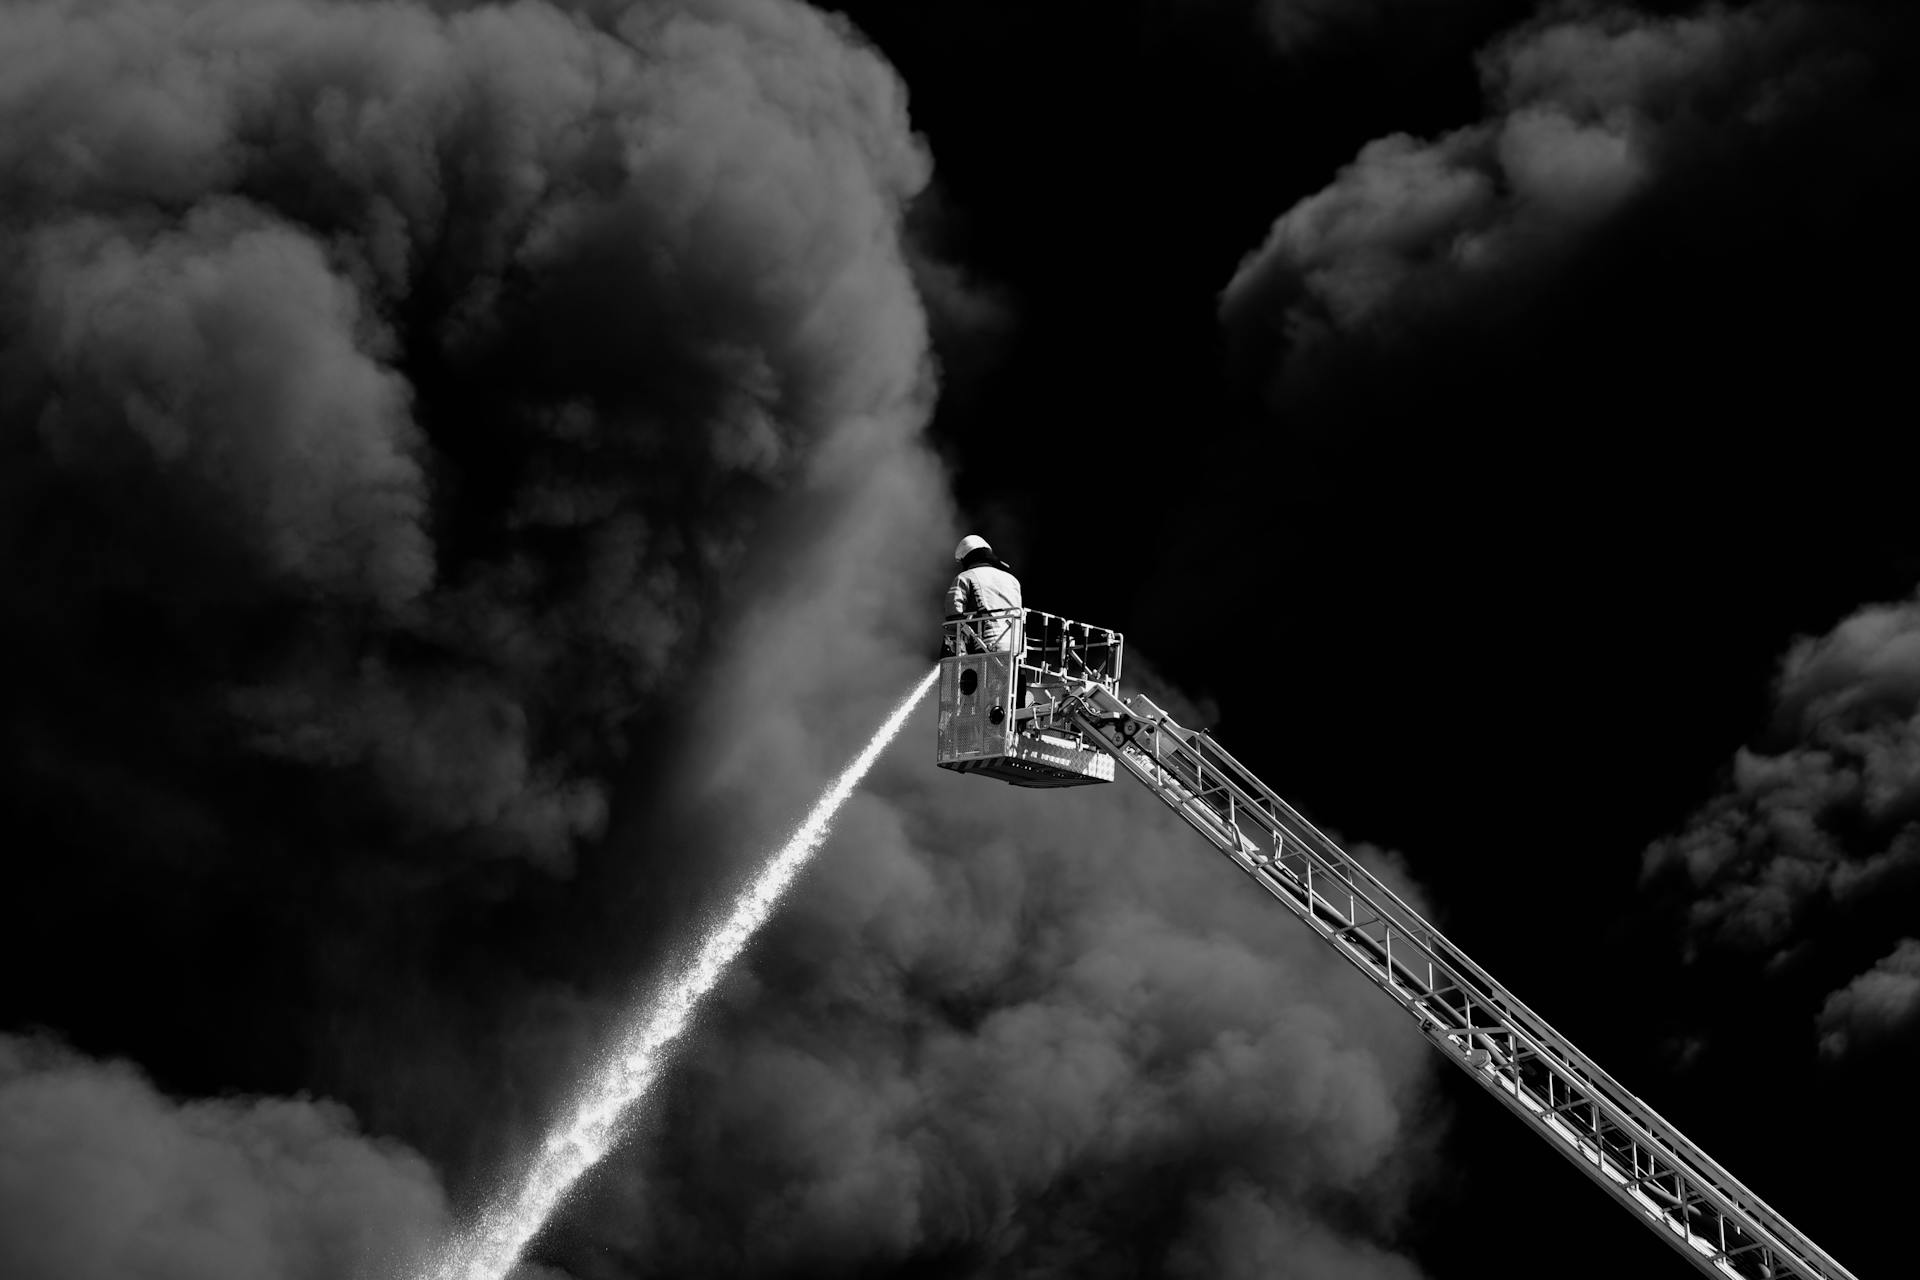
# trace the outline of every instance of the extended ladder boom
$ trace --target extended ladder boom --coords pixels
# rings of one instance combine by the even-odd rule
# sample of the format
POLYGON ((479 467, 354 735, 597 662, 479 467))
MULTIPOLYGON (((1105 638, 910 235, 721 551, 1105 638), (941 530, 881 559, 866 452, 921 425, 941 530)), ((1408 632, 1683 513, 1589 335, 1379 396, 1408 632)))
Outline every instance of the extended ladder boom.
POLYGON ((1059 708, 1060 716, 1137 778, 1414 1017, 1424 1035, 1539 1135, 1706 1274, 1743 1280, 1855 1280, 1847 1271, 1488 975, 1381 882, 1303 818, 1207 735, 1185 730, 1144 696, 1121 697, 1098 682, 1080 684, 1059 708))

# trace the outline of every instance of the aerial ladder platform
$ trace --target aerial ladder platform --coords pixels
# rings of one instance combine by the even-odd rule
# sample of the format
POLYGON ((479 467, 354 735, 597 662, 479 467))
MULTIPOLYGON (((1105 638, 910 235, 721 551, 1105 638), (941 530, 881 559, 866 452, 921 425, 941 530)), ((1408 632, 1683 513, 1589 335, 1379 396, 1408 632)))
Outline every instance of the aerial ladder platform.
POLYGON ((939 765, 1035 788, 1113 782, 1122 772, 1138 780, 1407 1013, 1434 1047, 1705 1275, 1739 1280, 1856 1280, 1849 1272, 1499 983, 1374 875, 1286 803, 1206 732, 1188 730, 1141 693, 1123 697, 1118 686, 1125 638, 1119 633, 1031 610, 1005 610, 948 620, 940 676, 939 765))

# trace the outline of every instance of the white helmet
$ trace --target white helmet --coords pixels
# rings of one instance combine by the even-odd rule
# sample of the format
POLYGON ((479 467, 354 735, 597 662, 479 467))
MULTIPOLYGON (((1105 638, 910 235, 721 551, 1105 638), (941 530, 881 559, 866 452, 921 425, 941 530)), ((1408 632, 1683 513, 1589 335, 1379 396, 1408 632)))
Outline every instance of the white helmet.
POLYGON ((974 534, 969 534, 960 540, 955 549, 954 556, 955 561, 964 561, 968 555, 977 550, 991 550, 990 544, 983 538, 974 534))

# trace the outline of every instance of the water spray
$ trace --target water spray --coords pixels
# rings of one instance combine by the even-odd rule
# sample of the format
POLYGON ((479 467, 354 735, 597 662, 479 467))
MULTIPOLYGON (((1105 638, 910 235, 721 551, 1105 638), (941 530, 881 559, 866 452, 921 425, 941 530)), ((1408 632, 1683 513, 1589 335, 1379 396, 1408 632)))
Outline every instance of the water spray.
POLYGON ((687 1029, 698 1006, 768 918, 799 871, 822 844, 837 813, 937 679, 936 667, 897 705, 861 753, 838 776, 785 843, 733 905, 726 918, 703 938, 697 954, 685 970, 671 979, 606 1058, 571 1110, 548 1134, 516 1193, 489 1208, 468 1238, 446 1251, 431 1272, 434 1280, 503 1280, 519 1261, 522 1253, 581 1177, 607 1153, 618 1138, 623 1118, 650 1090, 662 1072, 667 1051, 687 1029))

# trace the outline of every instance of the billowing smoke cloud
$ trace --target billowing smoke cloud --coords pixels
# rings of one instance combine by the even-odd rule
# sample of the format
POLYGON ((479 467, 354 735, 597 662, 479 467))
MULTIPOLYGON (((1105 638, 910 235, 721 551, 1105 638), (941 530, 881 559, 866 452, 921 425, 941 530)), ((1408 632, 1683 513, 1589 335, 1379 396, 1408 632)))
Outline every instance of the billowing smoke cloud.
POLYGON ((15 413, 15 437, 52 484, 115 485, 194 511, 201 543, 153 565, 133 529, 95 532, 128 577, 194 573, 180 558, 229 556, 226 607, 185 630, 227 629, 290 597, 340 622, 230 656, 229 705, 261 751, 366 772, 413 818, 557 865, 601 827, 618 717, 674 670, 701 623, 700 588, 740 559, 749 495, 795 474, 811 448, 881 413, 901 432, 922 371, 923 325, 886 238, 927 164, 903 127, 899 90, 877 62, 803 9, 630 10, 605 30, 544 4, 439 15, 408 6, 185 3, 89 10, 38 4, 9 15, 9 204, 25 219, 9 250, 18 308, 8 347, 33 400, 15 413), (790 57, 819 59, 817 84, 744 70, 790 57))
POLYGON ((312 1101, 277 1099, 173 1102, 124 1062, 93 1062, 43 1043, 0 1036, 0 1270, 15 1280, 98 1280, 135 1275, 164 1280, 288 1280, 316 1276, 406 1277, 422 1264, 447 1222, 438 1182, 418 1155, 360 1134, 344 1108, 312 1101))
POLYGON ((1263 246, 1245 259, 1222 295, 1225 321, 1255 347, 1272 344, 1301 358, 1332 334, 1376 331, 1498 288, 1521 290, 1552 277, 1545 269, 1649 185, 1698 155, 1703 138, 1721 147, 1744 131, 1761 130, 1820 85, 1827 71, 1811 38, 1819 30, 1805 6, 1776 3, 1662 19, 1624 9, 1568 4, 1498 40, 1481 54, 1479 73, 1491 110, 1487 120, 1429 140, 1398 133, 1369 142, 1328 188, 1299 202, 1278 219, 1263 246))
POLYGON ((1905 937, 1891 954, 1828 998, 1819 1015, 1822 1053, 1841 1058, 1854 1048, 1909 1036, 1920 1027, 1920 941, 1905 937))
POLYGON ((1920 710, 1920 606, 1907 604, 1864 609, 1824 637, 1800 641, 1782 662, 1775 717, 1787 744, 1774 751, 1743 750, 1735 757, 1732 790, 1705 809, 1684 834, 1654 846, 1647 855, 1648 870, 1677 865, 1705 892, 1690 912, 1694 926, 1722 940, 1771 950, 1790 942, 1813 904, 1841 905, 1874 895, 1920 872, 1920 830, 1911 826, 1920 800, 1920 742, 1913 716, 1920 710))
MULTIPOLYGON (((634 775, 634 735, 688 715, 698 659, 785 566, 818 562, 849 502, 907 565, 951 535, 940 472, 916 441, 930 391, 924 325, 899 235, 904 208, 929 172, 892 72, 843 26, 793 3, 481 7, 174 0, 158 4, 26 4, 0 15, 6 226, 0 252, 7 536, 0 599, 25 670, 4 738, 14 901, 36 907, 5 930, 8 969, 38 975, 14 989, 5 1016, 74 1027, 198 1086, 268 1092, 320 1081, 383 1126, 457 1159, 512 1132, 521 1076, 579 1051, 593 1001, 571 991, 589 962, 554 948, 543 921, 500 901, 558 873, 601 845, 617 781, 634 775), (80 942, 125 979, 110 992, 45 959, 80 942), (490 1140, 471 1121, 483 1098, 501 1119, 490 1140), (502 1050, 479 1060, 455 1045, 476 1033, 502 1050)), ((827 609, 836 627, 879 628, 871 609, 827 609)), ((592 935, 591 907, 573 900, 569 933, 592 935)))
MULTIPOLYGON (((176 1092, 317 1090, 433 1158, 463 1203, 536 1128, 631 992, 627 961, 666 950, 781 832, 927 662, 941 559, 957 529, 941 469, 917 438, 932 396, 925 320, 901 226, 930 169, 895 76, 846 26, 787 0, 464 8, 271 0, 12 5, 0 19, 5 495, 0 607, 35 672, 5 730, 6 804, 19 894, 0 960, 28 978, 5 1009, 139 1060, 176 1092), (111 994, 55 964, 79 938, 122 980, 111 994)), ((1292 1247, 1392 1276, 1407 1268, 1379 1250, 1406 1205, 1428 1058, 1405 1019, 1131 786, 1038 796, 938 773, 911 747, 893 759, 725 1001, 664 1108, 605 1176, 549 1252, 580 1270, 660 1274, 956 1258, 1006 1274, 1083 1274, 1103 1257, 1150 1246, 1187 1271, 1292 1247)), ((291 1274, 353 1274, 361 1241, 418 1241, 443 1223, 439 1198, 414 1157, 358 1138, 332 1103, 173 1104, 123 1082, 125 1123, 207 1132, 204 1159, 316 1251, 291 1274), (217 1153, 287 1119, 359 1163, 310 1221, 277 1209, 278 1158, 234 1166, 217 1153)), ((26 1078, 132 1081, 128 1072, 64 1059, 26 1078)), ((0 1226, 51 1211, 18 1181, 0 1193, 0 1226)), ((49 1274, 87 1274, 63 1236, 33 1263, 49 1274)), ((64 1182, 63 1209, 79 1220, 91 1190, 64 1182)))
MULTIPOLYGON (((1648 880, 1678 877, 1689 887, 1688 928, 1698 942, 1765 957, 1775 966, 1801 961, 1830 964, 1863 945, 1887 948, 1908 925, 1920 890, 1920 605, 1910 602, 1862 609, 1825 636, 1799 641, 1781 662, 1772 746, 1743 749, 1734 758, 1729 789, 1706 805, 1682 832, 1649 847, 1643 863, 1648 880), (1842 956, 1806 955, 1840 947, 1842 956)), ((1829 998, 1819 1016, 1823 1050, 1835 1056, 1888 1037, 1913 1013, 1913 944, 1903 939, 1896 950, 1829 998)))
MULTIPOLYGON (((720 1024, 687 1068, 672 1109, 688 1121, 633 1149, 586 1212, 596 1225, 584 1238, 616 1242, 642 1274, 671 1275, 716 1264, 756 1272, 799 1261, 813 1274, 843 1274, 918 1257, 947 1258, 964 1274, 1081 1276, 1128 1258, 1182 1274, 1217 1265, 1241 1275, 1287 1246, 1366 1275, 1412 1275, 1412 1265, 1370 1241, 1394 1234, 1432 1135, 1423 1118, 1429 1051, 1400 1013, 1146 793, 1128 785, 1039 794, 929 771, 908 749, 851 805, 832 844, 727 994, 720 1024)), ((1393 878, 1391 859, 1362 851, 1393 878)))
POLYGON ((122 468, 152 468, 214 504, 234 541, 259 555, 259 570, 326 596, 397 610, 418 597, 433 579, 432 551, 423 527, 425 493, 406 385, 366 347, 367 316, 359 295, 313 240, 242 202, 211 200, 192 210, 178 227, 132 229, 104 217, 84 217, 34 228, 20 246, 31 319, 22 344, 40 358, 51 392, 37 429, 49 459, 67 471, 89 476, 122 468))
POLYGON ((1195 1216, 1205 1225, 1200 1233, 1176 1247, 1169 1256, 1168 1275, 1183 1277, 1219 1277, 1225 1280, 1249 1280, 1281 1274, 1351 1277, 1355 1280, 1413 1280, 1419 1273, 1403 1258, 1342 1237, 1283 1201, 1277 1202, 1244 1184, 1233 1184, 1198 1209, 1195 1216))

